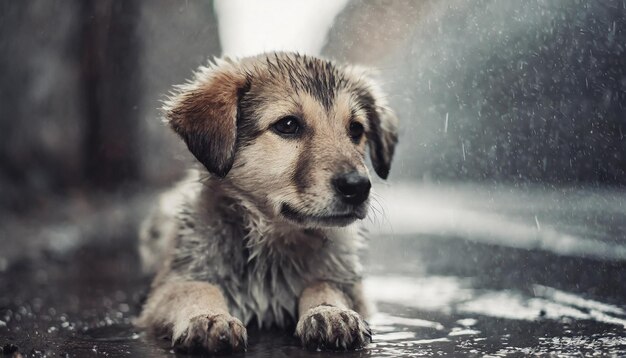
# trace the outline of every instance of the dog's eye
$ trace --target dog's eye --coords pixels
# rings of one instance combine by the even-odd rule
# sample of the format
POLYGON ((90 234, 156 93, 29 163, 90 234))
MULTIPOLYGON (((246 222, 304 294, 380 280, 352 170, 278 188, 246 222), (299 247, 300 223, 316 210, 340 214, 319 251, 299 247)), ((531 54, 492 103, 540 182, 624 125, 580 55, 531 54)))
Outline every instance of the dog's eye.
POLYGON ((359 142, 364 133, 364 128, 362 124, 358 122, 351 122, 349 129, 349 134, 351 138, 355 143, 359 142))
POLYGON ((294 116, 286 116, 281 119, 272 125, 273 129, 278 133, 285 136, 294 136, 298 134, 300 130, 300 126, 299 119, 294 116))

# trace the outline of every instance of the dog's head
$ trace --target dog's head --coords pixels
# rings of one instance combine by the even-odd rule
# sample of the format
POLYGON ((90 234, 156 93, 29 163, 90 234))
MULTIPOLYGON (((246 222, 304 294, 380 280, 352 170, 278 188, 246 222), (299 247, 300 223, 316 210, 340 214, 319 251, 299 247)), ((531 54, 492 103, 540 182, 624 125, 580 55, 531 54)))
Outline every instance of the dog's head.
POLYGON ((368 144, 373 167, 380 177, 387 179, 397 138, 397 120, 364 72, 351 67, 339 67, 328 61, 291 53, 272 53, 235 61, 221 60, 215 65, 201 68, 190 83, 180 86, 165 106, 166 116, 173 129, 182 137, 191 152, 212 175, 273 218, 280 218, 305 227, 342 226, 365 217, 371 183, 365 161, 365 151, 368 144))

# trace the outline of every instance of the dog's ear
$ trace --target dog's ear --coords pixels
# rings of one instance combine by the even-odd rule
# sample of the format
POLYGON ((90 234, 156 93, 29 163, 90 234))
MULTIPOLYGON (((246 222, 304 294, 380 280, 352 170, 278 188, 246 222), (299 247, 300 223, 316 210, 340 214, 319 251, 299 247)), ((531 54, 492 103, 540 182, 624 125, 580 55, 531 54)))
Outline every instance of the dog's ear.
POLYGON ((207 168, 209 172, 220 177, 225 177, 233 165, 236 147, 237 131, 237 116, 238 102, 240 97, 250 85, 248 78, 245 73, 236 63, 229 60, 222 60, 208 67, 202 67, 195 73, 195 77, 191 82, 176 87, 176 91, 164 104, 165 115, 172 129, 184 140, 192 154, 207 168))
POLYGON ((383 179, 387 179, 391 166, 391 164, 398 139, 398 131, 397 133, 398 120, 394 112, 385 106, 377 105, 368 113, 369 121, 369 130, 367 133, 367 137, 369 145, 370 157, 374 168, 379 177, 383 179))
POLYGON ((371 161, 375 171, 383 179, 387 179, 390 169, 395 149, 398 139, 398 119, 392 110, 388 108, 383 95, 376 83, 366 76, 372 71, 359 68, 351 68, 350 72, 356 78, 358 82, 356 94, 361 106, 367 113, 369 128, 366 134, 368 142, 371 161))

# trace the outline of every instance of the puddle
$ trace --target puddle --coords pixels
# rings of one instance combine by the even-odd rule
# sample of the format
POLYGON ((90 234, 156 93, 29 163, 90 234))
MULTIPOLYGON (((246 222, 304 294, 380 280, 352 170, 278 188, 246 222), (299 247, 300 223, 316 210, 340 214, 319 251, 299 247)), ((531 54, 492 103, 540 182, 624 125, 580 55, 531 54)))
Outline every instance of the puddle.
MULTIPOLYGON (((515 235, 505 235, 500 244, 493 238, 512 228, 482 229, 479 222, 458 221, 451 229, 437 231, 446 225, 441 218, 418 234, 401 234, 402 227, 391 237, 381 232, 373 233, 367 267, 371 268, 365 283, 366 295, 376 302, 377 312, 370 320, 374 333, 374 343, 363 351, 342 353, 341 357, 381 357, 459 355, 492 356, 545 354, 549 353, 562 356, 583 355, 626 356, 626 287, 622 284, 626 273, 626 261, 619 259, 620 251, 602 258, 599 251, 586 251, 584 244, 569 256, 564 249, 545 249, 558 246, 558 241, 534 248, 529 241, 514 243, 515 235)), ((25 356, 46 356, 169 357, 173 355, 169 342, 148 338, 133 327, 132 322, 138 313, 148 288, 149 278, 141 277, 133 240, 120 240, 99 244, 94 239, 65 254, 41 255, 36 258, 0 262, 0 347, 18 351, 25 356)), ((574 214, 555 213, 550 221, 542 214, 539 226, 532 210, 528 210, 527 230, 554 230, 575 219, 600 220, 608 209, 615 221, 604 228, 612 237, 595 236, 595 240, 622 247, 625 239, 624 215, 611 206, 606 210, 592 207, 591 211, 574 214)), ((303 351, 291 332, 261 331, 250 329, 247 357, 276 356, 321 357, 326 353, 303 351)), ((519 203, 522 213, 528 208, 550 205, 538 194, 535 202, 519 203)), ((475 210, 482 204, 472 196, 459 205, 475 210)), ((511 205, 487 209, 513 218, 511 205)), ((515 201, 515 195, 508 194, 501 202, 515 201)), ((457 203, 463 200, 464 195, 455 195, 457 203)), ((549 236, 539 235, 540 240, 551 240, 549 236)), ((518 214, 518 222, 522 222, 525 214, 518 214)))

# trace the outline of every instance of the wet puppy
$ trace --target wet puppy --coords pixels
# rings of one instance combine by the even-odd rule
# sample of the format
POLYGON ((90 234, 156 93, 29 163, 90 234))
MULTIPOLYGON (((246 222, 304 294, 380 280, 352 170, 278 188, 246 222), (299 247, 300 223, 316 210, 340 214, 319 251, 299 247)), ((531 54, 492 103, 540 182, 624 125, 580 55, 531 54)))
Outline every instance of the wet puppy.
POLYGON ((352 67, 343 67, 321 59, 290 53, 270 53, 235 61, 226 59, 198 70, 191 82, 177 87, 165 106, 167 121, 206 170, 192 172, 188 178, 162 197, 159 204, 143 225, 140 250, 145 269, 157 273, 138 324, 157 334, 168 335, 177 348, 188 351, 228 352, 245 349, 247 340, 246 325, 289 327, 296 324, 295 333, 305 347, 336 350, 361 348, 371 340, 371 332, 363 318, 367 313, 361 286, 362 271, 358 256, 363 242, 354 223, 366 216, 371 185, 364 157, 367 145, 375 172, 384 179, 388 176, 397 136, 397 120, 364 72, 352 67))

